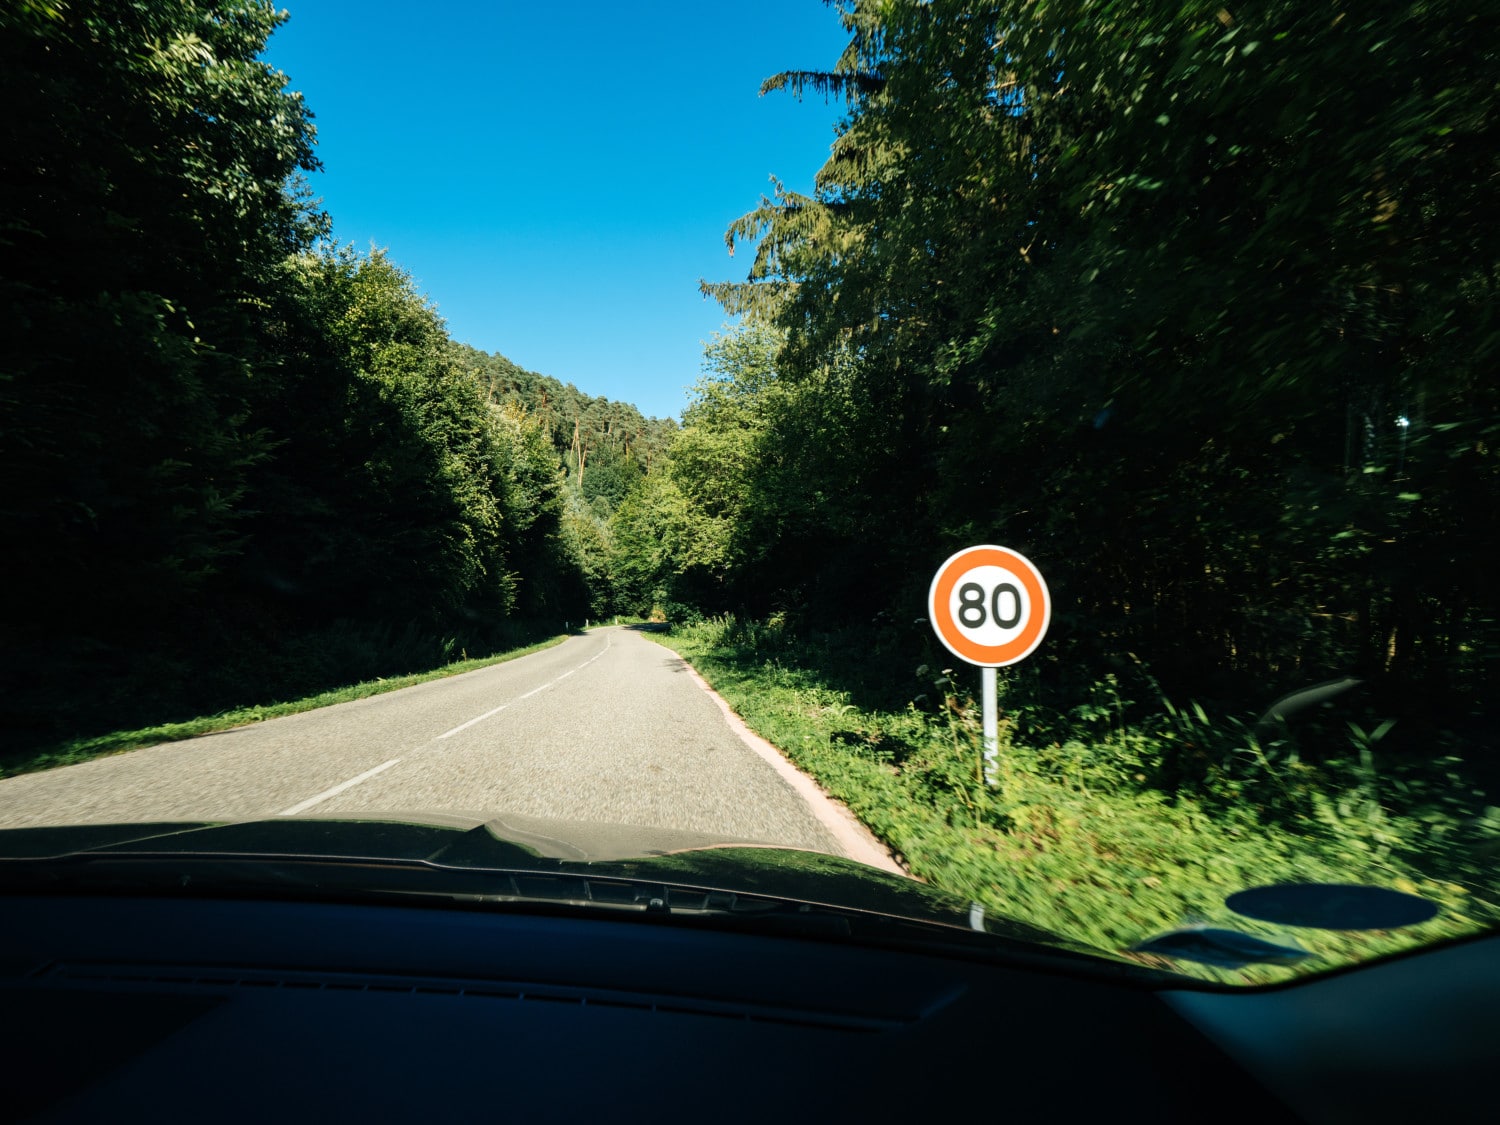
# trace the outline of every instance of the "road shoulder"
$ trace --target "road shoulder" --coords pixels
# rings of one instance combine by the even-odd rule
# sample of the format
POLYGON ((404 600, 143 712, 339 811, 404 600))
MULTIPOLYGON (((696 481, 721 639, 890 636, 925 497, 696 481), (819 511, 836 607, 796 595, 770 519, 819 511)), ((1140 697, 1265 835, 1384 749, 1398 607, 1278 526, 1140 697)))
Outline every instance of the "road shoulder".
POLYGON ((818 821, 833 837, 848 858, 885 871, 903 876, 908 874, 868 829, 843 805, 821 788, 813 779, 796 768, 775 745, 751 730, 745 722, 686 659, 674 653, 693 680, 718 706, 730 728, 746 746, 770 765, 807 804, 818 821))

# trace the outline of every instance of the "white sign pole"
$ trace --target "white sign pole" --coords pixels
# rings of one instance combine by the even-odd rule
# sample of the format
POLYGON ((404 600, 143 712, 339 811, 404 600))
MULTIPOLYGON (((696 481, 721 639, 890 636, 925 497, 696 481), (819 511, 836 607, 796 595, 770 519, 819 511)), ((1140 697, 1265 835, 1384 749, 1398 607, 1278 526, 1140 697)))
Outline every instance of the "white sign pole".
POLYGON ((943 645, 958 658, 982 668, 982 744, 984 781, 991 786, 998 784, 998 690, 996 669, 1026 659, 1041 642, 1051 620, 1051 595, 1041 574, 1029 560, 1015 551, 991 543, 963 549, 944 562, 932 580, 927 601, 928 617, 943 645))
POLYGON ((995 667, 987 666, 982 668, 982 713, 983 731, 984 777, 986 784, 992 787, 998 785, 998 732, 997 671, 995 667))

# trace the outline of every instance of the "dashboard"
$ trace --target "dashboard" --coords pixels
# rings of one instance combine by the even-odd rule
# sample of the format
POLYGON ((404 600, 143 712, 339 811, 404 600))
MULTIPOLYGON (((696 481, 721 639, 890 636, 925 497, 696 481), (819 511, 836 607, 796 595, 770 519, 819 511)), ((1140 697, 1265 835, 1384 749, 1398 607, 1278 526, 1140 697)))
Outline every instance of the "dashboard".
POLYGON ((705 1117, 717 1121, 987 1117, 1018 1120, 1295 1121, 1480 1120, 1492 1109, 1487 1070, 1499 1057, 1500 939, 1482 939, 1283 988, 1243 992, 1156 989, 1075 973, 786 936, 698 930, 666 922, 434 907, 240 899, 43 895, 0 898, 0 1057, 8 1074, 0 1111, 8 1120, 101 1121, 430 1120, 434 1115, 550 1121, 705 1117))

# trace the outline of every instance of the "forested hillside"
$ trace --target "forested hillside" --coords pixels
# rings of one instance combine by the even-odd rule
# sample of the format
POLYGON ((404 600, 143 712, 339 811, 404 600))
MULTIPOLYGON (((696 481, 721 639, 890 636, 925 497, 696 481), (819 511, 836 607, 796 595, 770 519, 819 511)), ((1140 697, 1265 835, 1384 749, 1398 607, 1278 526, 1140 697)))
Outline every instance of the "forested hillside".
POLYGON ((597 619, 620 608, 613 528, 615 512, 634 491, 641 487, 653 464, 658 464, 677 427, 670 419, 645 419, 634 406, 584 394, 572 385, 518 367, 503 356, 460 346, 465 362, 481 380, 491 401, 501 405, 508 417, 523 417, 549 440, 561 467, 560 538, 570 565, 581 579, 582 598, 575 598, 569 611, 574 619, 591 616, 597 619))
POLYGON ((672 426, 452 342, 435 308, 390 258, 340 248, 304 177, 319 170, 311 114, 292 83, 258 58, 282 16, 258 0, 162 0, 148 4, 19 2, 0 12, 0 86, 12 106, 0 155, 0 455, 6 574, 0 619, 5 727, 18 744, 221 708, 419 668, 515 643, 613 606, 606 562, 610 514, 658 456, 672 426))
POLYGON ((459 348, 484 381, 491 400, 501 404, 515 403, 525 409, 549 435, 560 456, 567 460, 570 471, 576 474, 581 460, 587 475, 600 470, 609 483, 600 482, 596 487, 610 496, 628 491, 615 483, 619 475, 633 470, 605 471, 607 466, 622 466, 628 459, 644 473, 664 451, 677 427, 671 419, 646 418, 633 405, 587 395, 555 378, 523 369, 499 354, 487 354, 462 344, 459 348))

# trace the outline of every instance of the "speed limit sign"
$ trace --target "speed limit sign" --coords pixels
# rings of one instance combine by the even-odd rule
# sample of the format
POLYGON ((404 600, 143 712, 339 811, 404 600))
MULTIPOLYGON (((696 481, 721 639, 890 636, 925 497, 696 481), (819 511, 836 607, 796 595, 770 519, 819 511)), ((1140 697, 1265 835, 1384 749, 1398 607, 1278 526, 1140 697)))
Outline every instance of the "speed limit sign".
POLYGON ((1050 593, 1038 569, 1023 555, 1001 546, 982 545, 966 548, 951 556, 939 569, 932 582, 928 598, 929 619, 943 644, 956 656, 969 663, 989 668, 1003 667, 1024 659, 1040 645, 1050 623, 1051 605, 1050 593))

